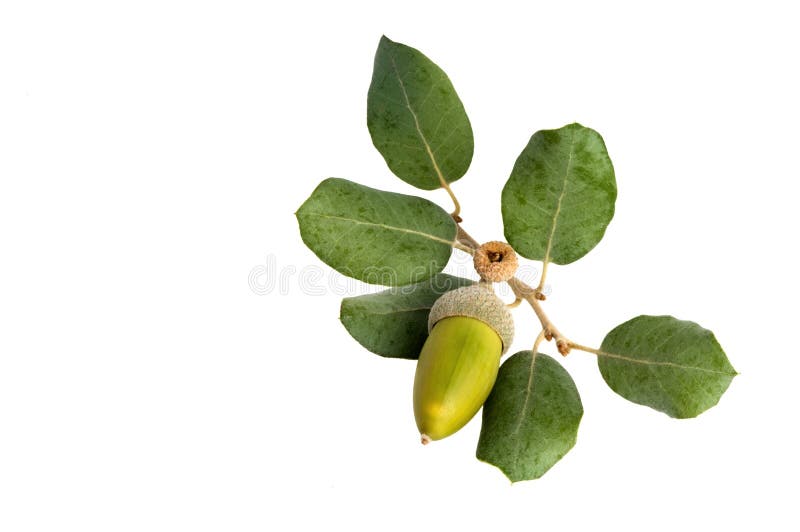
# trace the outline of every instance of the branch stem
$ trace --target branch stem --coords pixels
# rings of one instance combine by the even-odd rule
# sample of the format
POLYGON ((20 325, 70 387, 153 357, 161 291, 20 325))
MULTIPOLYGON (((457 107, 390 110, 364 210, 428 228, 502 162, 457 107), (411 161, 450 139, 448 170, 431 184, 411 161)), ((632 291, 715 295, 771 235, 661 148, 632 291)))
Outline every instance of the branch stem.
MULTIPOLYGON (((534 311, 542 326, 542 336, 548 340, 555 339, 558 351, 564 356, 568 355, 573 344, 567 337, 563 335, 551 321, 541 306, 540 302, 544 297, 540 290, 531 287, 516 277, 513 277, 507 281, 518 300, 523 300, 527 301, 534 311)), ((472 237, 458 223, 458 230, 456 241, 462 245, 470 249, 472 254, 481 245, 472 237)))
POLYGON ((456 238, 457 242, 472 249, 472 253, 480 247, 480 244, 464 230, 462 226, 459 223, 457 226, 458 230, 456 238))
POLYGON ((475 249, 470 246, 464 244, 458 240, 457 240, 453 243, 453 247, 460 250, 472 255, 475 253, 475 249))
POLYGON ((545 260, 543 263, 540 279, 539 283, 536 289, 537 297, 541 299, 544 294, 543 293, 547 272, 549 261, 545 260))
POLYGON ((544 329, 542 329, 538 335, 533 345, 532 351, 534 355, 538 352, 538 348, 541 342, 544 338, 546 333, 544 329))
POLYGON ((599 349, 593 348, 572 342, 570 342, 571 347, 578 350, 590 353, 597 355, 602 356, 606 355, 606 353, 599 349))
POLYGON ((524 300, 518 297, 511 303, 509 303, 505 306, 510 309, 517 308, 522 302, 524 300))
POLYGON ((559 352, 564 356, 568 355, 572 346, 572 342, 558 330, 558 328, 552 323, 547 315, 542 308, 539 298, 537 296, 537 291, 519 279, 515 277, 507 281, 507 282, 516 296, 527 301, 536 314, 541 324, 544 331, 544 337, 548 340, 555 339, 556 345, 559 352))
POLYGON ((459 224, 462 220, 460 216, 461 206, 454 193, 448 183, 444 179, 440 172, 439 174, 440 184, 446 191, 449 195, 454 205, 454 210, 451 214, 451 217, 459 224))

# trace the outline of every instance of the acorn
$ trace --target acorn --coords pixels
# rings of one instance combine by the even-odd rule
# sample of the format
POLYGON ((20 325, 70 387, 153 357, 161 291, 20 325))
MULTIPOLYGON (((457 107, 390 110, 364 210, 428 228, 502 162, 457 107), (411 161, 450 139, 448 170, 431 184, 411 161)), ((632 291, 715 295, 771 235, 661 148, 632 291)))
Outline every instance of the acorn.
POLYGON ((429 335, 420 353, 415 375, 413 401, 415 418, 423 444, 449 436, 464 426, 478 412, 488 396, 496 380, 501 356, 507 351, 513 340, 514 328, 513 319, 505 304, 494 293, 489 283, 481 282, 445 293, 434 304, 430 311, 428 323, 429 335))
POLYGON ((474 267, 481 277, 482 281, 495 282, 503 282, 508 280, 513 276, 517 269, 518 265, 518 260, 515 252, 511 246, 506 243, 497 241, 491 241, 480 245, 475 252, 473 258, 474 267))

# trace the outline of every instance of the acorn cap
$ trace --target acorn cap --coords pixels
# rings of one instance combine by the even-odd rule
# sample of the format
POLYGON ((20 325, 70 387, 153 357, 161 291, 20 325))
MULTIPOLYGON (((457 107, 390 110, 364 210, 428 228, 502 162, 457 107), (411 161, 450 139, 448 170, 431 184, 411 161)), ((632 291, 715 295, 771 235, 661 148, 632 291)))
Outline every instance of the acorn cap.
POLYGON ((429 314, 428 325, 429 332, 433 329, 434 325, 443 318, 455 316, 471 317, 485 323, 497 333, 503 344, 503 354, 509 349, 513 341, 514 333, 514 325, 513 318, 505 303, 496 296, 487 283, 478 283, 473 285, 460 288, 445 293, 434 303, 429 314))
POLYGON ((481 245, 475 252, 473 258, 474 267, 484 281, 497 282, 503 282, 508 280, 513 277, 518 267, 518 261, 516 253, 510 245, 506 243, 497 241, 491 241, 481 245))

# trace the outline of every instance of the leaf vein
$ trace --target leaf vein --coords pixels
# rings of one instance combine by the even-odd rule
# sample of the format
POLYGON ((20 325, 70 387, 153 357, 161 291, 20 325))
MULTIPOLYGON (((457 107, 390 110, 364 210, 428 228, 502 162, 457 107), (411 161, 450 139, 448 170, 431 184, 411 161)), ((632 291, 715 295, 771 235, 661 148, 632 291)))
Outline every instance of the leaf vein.
POLYGON ((429 306, 425 307, 412 308, 404 309, 395 309, 383 312, 373 311, 363 311, 368 315, 382 316, 403 313, 423 311, 428 311, 432 308, 429 306))
POLYGON ((364 225, 382 228, 382 229, 404 233, 422 237, 438 242, 446 244, 452 247, 455 242, 427 233, 411 229, 377 223, 358 220, 350 218, 344 217, 321 213, 303 213, 308 216, 317 216, 323 218, 348 222, 357 225, 364 225))
POLYGON ((407 109, 408 109, 412 116, 416 130, 426 150, 442 187, 445 187, 447 182, 438 166, 437 162, 430 146, 426 138, 421 129, 417 115, 412 107, 403 81, 398 71, 394 57, 391 57, 392 65, 398 82, 405 100, 407 109))
POLYGON ((529 400, 533 393, 534 369, 537 353, 532 351, 532 355, 531 360, 527 385, 525 394, 525 398, 518 421, 512 434, 518 434, 525 417, 525 413, 528 407, 529 400))
POLYGON ((575 132, 572 131, 568 158, 564 173, 564 177, 560 194, 558 198, 554 215, 551 229, 543 262, 547 264, 550 260, 550 254, 552 249, 552 245, 561 209, 567 186, 567 182, 573 158, 575 138, 575 132))
POLYGON ((673 362, 663 361, 655 361, 647 359, 639 359, 631 357, 603 351, 599 351, 596 353, 600 356, 621 360, 628 362, 641 364, 645 365, 673 367, 679 369, 690 370, 728 376, 735 376, 735 373, 731 373, 695 366, 686 365, 673 362))

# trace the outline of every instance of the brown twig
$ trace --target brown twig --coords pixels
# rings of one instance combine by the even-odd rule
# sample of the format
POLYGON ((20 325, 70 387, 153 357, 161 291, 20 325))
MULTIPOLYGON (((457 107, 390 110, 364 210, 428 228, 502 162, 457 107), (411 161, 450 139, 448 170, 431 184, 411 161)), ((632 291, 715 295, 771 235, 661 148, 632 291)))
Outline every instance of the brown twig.
POLYGON ((459 243, 472 249, 472 253, 480 247, 480 244, 464 230, 462 226, 458 223, 457 228, 458 229, 456 239, 459 243))
POLYGON ((572 342, 570 342, 570 346, 575 349, 586 352, 601 356, 609 356, 609 354, 599 349, 593 348, 572 342))
POLYGON ((513 302, 507 304, 506 307, 509 308, 516 308, 522 303, 523 299, 517 297, 513 302))
MULTIPOLYGON (((516 277, 513 277, 507 281, 518 300, 524 300, 528 302, 536 314, 542 326, 544 339, 545 337, 548 341, 555 338, 557 349, 564 357, 569 353, 573 345, 571 341, 560 332, 550 320, 542 308, 540 302, 544 297, 540 289, 534 289, 516 277)), ((459 223, 456 240, 460 245, 471 249, 472 254, 480 245, 477 241, 466 232, 459 223)))
POLYGON ((545 280, 547 274, 547 270, 549 262, 545 260, 543 263, 539 284, 535 290, 536 294, 536 298, 542 301, 544 301, 546 298, 545 294, 543 293, 545 280))
POLYGON ((457 240, 453 243, 453 247, 471 255, 474 255, 475 251, 475 249, 470 246, 464 244, 457 240))
POLYGON ((531 287, 519 279, 514 277, 507 282, 516 296, 527 301, 530 305, 538 317, 544 331, 544 337, 548 340, 555 339, 556 345, 559 352, 565 357, 570 352, 572 345, 569 339, 560 332, 550 320, 542 308, 539 300, 537 296, 537 290, 531 287))
POLYGON ((544 339, 545 335, 545 331, 543 328, 538 335, 533 345, 532 351, 534 355, 538 352, 538 348, 542 340, 544 339))
POLYGON ((446 191, 449 195, 454 205, 454 210, 452 214, 451 212, 451 217, 459 224, 462 220, 460 214, 461 208, 460 204, 451 188, 439 171, 437 166, 436 170, 439 176, 441 185, 446 191))

